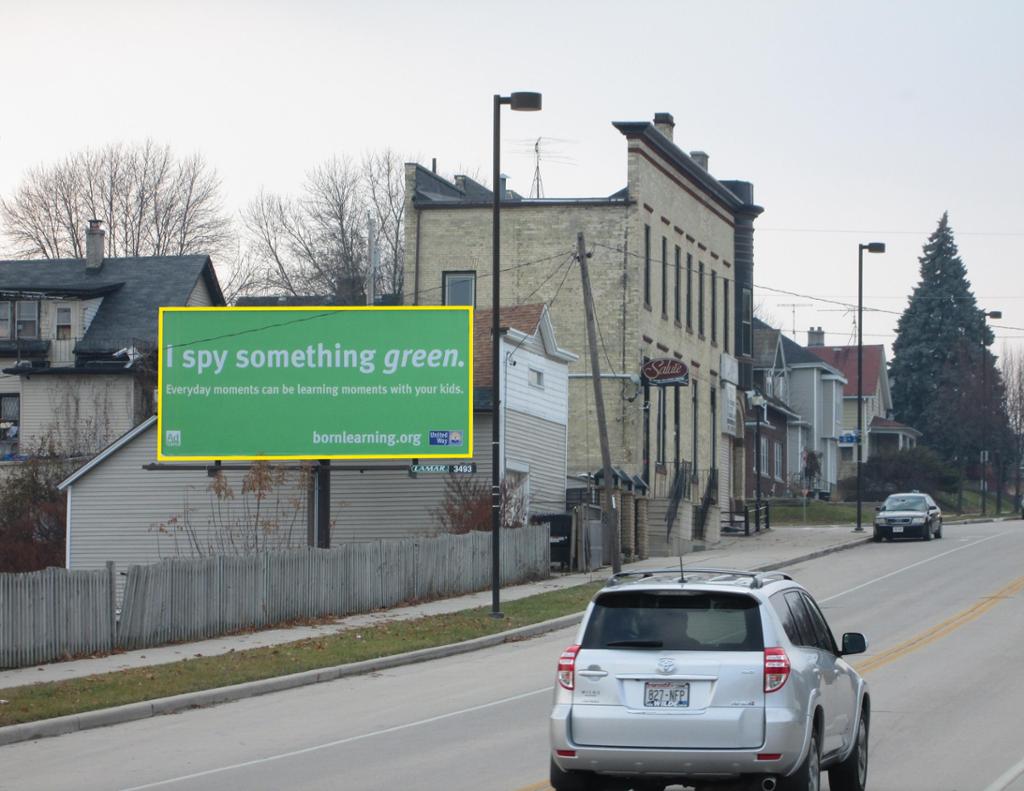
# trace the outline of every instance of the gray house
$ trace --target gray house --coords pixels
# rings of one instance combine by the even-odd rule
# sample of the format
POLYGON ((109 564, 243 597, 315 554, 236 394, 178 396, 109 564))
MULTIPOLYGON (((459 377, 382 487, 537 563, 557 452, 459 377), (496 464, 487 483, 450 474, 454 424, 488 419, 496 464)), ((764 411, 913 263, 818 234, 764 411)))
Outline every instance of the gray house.
MULTIPOLYGON (((260 466, 258 474, 234 464, 212 478, 201 465, 160 465, 159 469, 146 468, 156 462, 156 420, 151 418, 120 437, 59 485, 67 494, 67 568, 99 569, 110 559, 119 567, 154 562, 164 557, 246 553, 263 549, 306 546, 310 522, 309 473, 297 464, 278 463, 260 466)), ((564 510, 568 408, 568 365, 576 356, 558 347, 545 305, 526 305, 502 310, 503 407, 498 418, 503 422, 503 472, 522 521, 533 513, 564 510)), ((338 463, 331 482, 331 543, 431 535, 443 529, 437 516, 451 477, 422 472, 413 477, 406 461, 368 463, 364 470, 357 463, 338 463)), ((477 311, 474 324, 474 460, 477 474, 459 480, 473 482, 489 496, 491 475, 490 311, 477 311)))
POLYGON ((158 309, 162 306, 198 306, 226 304, 209 257, 201 255, 104 259, 102 230, 96 222, 87 233, 87 258, 81 259, 0 261, 0 458, 13 459, 46 446, 64 455, 87 455, 95 452, 154 413, 155 368, 153 354, 157 344, 158 309))
POLYGON ((839 442, 843 427, 843 391, 847 381, 840 370, 759 319, 754 319, 757 377, 767 397, 777 400, 781 410, 787 414, 787 435, 785 443, 785 466, 790 482, 800 478, 808 452, 818 454, 820 473, 816 481, 809 482, 815 496, 829 497, 833 494, 839 479, 839 442))

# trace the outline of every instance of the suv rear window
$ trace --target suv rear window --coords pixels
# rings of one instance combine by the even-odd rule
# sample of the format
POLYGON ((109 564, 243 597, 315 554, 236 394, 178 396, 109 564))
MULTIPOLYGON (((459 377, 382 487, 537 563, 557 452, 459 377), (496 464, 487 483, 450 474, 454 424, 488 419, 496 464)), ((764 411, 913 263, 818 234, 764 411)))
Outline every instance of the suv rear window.
POLYGON ((583 638, 582 647, 591 649, 620 648, 710 651, 763 651, 763 640, 759 604, 750 596, 711 592, 678 591, 607 592, 597 598, 583 638))

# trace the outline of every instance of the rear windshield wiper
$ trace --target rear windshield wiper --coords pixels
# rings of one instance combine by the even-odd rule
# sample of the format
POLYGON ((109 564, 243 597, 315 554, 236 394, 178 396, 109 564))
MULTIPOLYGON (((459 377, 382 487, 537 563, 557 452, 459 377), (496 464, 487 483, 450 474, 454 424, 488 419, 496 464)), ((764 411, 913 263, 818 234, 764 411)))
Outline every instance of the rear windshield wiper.
POLYGON ((659 640, 620 640, 606 643, 606 647, 628 647, 651 648, 662 648, 663 642, 659 640))

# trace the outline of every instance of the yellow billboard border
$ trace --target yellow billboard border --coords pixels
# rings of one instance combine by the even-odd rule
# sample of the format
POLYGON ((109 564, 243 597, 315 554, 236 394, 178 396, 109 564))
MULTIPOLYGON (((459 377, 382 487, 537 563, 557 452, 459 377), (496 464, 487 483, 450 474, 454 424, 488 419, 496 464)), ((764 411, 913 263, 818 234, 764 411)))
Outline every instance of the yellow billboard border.
POLYGON ((474 349, 474 306, 318 306, 163 306, 159 308, 158 323, 157 418, 157 460, 161 462, 222 461, 274 461, 285 460, 296 461, 328 459, 333 460, 357 460, 462 459, 473 458, 474 349), (165 313, 198 312, 293 312, 297 311, 314 312, 370 311, 374 312, 395 311, 466 311, 468 323, 469 351, 468 433, 469 437, 467 452, 462 454, 394 454, 336 455, 327 454, 277 455, 170 456, 163 454, 164 437, 162 426, 163 372, 163 334, 165 313))

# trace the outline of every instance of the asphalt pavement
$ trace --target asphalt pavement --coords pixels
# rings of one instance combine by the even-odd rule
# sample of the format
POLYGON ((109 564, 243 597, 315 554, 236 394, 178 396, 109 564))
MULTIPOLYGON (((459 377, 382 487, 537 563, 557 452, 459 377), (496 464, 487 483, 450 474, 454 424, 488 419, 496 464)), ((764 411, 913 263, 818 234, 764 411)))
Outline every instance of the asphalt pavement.
MULTIPOLYGON (((0 672, 0 689, 34 683, 54 681, 155 665, 326 636, 355 627, 491 606, 491 591, 483 592, 338 619, 326 625, 276 629, 29 667, 0 672)), ((301 673, 92 712, 0 728, 0 745, 112 724, 272 692, 470 651, 569 626, 581 616, 577 614, 466 642, 346 665, 301 673)), ((870 542, 870 533, 854 533, 849 525, 803 527, 783 526, 752 535, 727 535, 718 544, 682 556, 683 566, 705 566, 751 570, 772 570, 870 542)), ((605 568, 592 573, 555 573, 547 580, 504 588, 500 593, 503 602, 607 578, 610 572, 605 568)), ((622 566, 628 571, 678 566, 679 556, 651 558, 622 566)))

